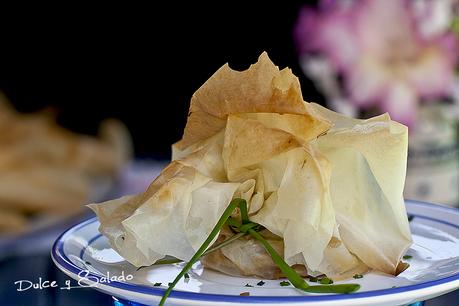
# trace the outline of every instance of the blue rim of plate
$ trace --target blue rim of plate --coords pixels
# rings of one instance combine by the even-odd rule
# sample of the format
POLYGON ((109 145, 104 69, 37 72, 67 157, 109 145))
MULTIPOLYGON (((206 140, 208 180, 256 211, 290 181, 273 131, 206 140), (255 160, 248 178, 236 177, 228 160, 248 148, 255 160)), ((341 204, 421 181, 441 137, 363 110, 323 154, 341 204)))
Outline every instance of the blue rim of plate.
MULTIPOLYGON (((218 302, 271 303, 276 304, 297 302, 320 302, 352 299, 369 298, 385 295, 391 295, 399 293, 405 293, 431 287, 440 285, 459 280, 459 273, 452 276, 418 284, 399 287, 347 294, 321 295, 287 296, 240 296, 190 292, 173 290, 169 296, 172 298, 198 301, 213 302, 218 302)), ((97 221, 95 217, 69 228, 58 237, 52 247, 51 255, 58 267, 77 275, 83 270, 71 262, 64 252, 65 237, 84 227, 97 221)), ((142 294, 146 294, 160 297, 164 294, 165 289, 113 281, 109 283, 103 283, 104 286, 113 287, 113 288, 142 294)), ((406 200, 405 202, 411 205, 425 206, 436 209, 451 212, 459 215, 459 209, 447 207, 415 200, 406 200)), ((436 222, 459 229, 459 225, 454 224, 433 218, 414 214, 410 214, 417 218, 436 222)), ((99 282, 103 276, 91 273, 84 275, 99 282)), ((89 241, 93 241, 100 237, 100 233, 89 241)))

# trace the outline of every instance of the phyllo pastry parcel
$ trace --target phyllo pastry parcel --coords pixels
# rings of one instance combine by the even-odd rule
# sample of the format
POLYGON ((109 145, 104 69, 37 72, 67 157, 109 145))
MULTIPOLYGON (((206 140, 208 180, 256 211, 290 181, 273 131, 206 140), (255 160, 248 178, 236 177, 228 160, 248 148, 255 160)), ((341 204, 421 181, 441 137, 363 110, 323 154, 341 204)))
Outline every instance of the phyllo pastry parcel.
MULTIPOLYGON (((256 64, 241 72, 232 70, 225 64, 192 96, 187 124, 181 140, 173 145, 173 160, 144 193, 89 206, 96 212, 101 224, 99 230, 108 238, 111 245, 118 253, 135 266, 149 266, 168 255, 187 262, 204 242, 232 200, 238 198, 246 200, 250 220, 263 227, 259 232, 281 256, 285 262, 302 275, 315 275, 324 274, 335 279, 348 278, 371 269, 395 275, 403 268, 401 258, 412 243, 410 231, 402 195, 405 177, 407 153, 407 127, 394 121, 386 114, 366 120, 351 119, 315 104, 304 102, 298 80, 289 69, 279 70, 263 52, 256 64)), ((249 275, 271 279, 283 277, 282 272, 259 242, 251 236, 244 236, 200 259, 205 266, 232 275, 249 275)), ((230 226, 224 225, 213 242, 216 244, 235 234, 230 226)), ((240 219, 240 210, 233 212, 233 219, 240 219)))

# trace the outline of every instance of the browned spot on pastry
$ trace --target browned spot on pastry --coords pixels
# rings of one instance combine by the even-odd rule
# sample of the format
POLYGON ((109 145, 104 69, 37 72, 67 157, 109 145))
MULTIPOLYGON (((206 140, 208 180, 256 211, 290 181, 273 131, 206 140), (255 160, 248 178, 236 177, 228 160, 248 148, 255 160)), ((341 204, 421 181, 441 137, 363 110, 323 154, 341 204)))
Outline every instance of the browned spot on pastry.
POLYGON ((404 271, 409 268, 410 265, 407 263, 400 261, 396 268, 395 275, 396 276, 403 272, 404 271))
POLYGON ((336 248, 340 246, 341 245, 341 241, 338 239, 334 237, 332 237, 328 245, 328 246, 332 248, 336 248))

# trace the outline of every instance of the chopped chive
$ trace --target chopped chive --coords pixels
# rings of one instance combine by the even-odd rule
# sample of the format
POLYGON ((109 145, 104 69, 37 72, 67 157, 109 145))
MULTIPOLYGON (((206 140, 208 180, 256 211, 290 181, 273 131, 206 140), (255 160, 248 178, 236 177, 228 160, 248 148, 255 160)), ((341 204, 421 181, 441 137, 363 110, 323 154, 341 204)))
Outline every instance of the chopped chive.
POLYGON ((245 233, 237 233, 224 241, 206 250, 202 256, 205 256, 212 252, 213 252, 229 244, 245 235, 245 233))
POLYGON ((249 219, 247 205, 240 205, 239 208, 240 208, 241 216, 241 220, 243 224, 249 223, 250 222, 249 219))
POLYGON ((309 276, 309 281, 312 282, 318 282, 318 278, 311 276, 309 276))
POLYGON ((252 287, 254 286, 247 283, 245 286, 246 287, 252 287))
POLYGON ((280 284, 280 286, 290 286, 290 282, 286 281, 281 281, 280 284))
POLYGON ((412 256, 410 255, 406 255, 402 257, 404 258, 402 259, 408 260, 412 258, 412 256))
POLYGON ((262 286, 266 283, 263 281, 261 281, 257 283, 257 286, 262 286))
POLYGON ((273 260, 282 272, 296 288, 304 290, 309 286, 298 274, 294 269, 289 266, 275 250, 260 234, 252 229, 248 229, 248 233, 262 244, 265 249, 270 255, 273 260))
POLYGON ((174 283, 170 282, 169 281, 168 286, 170 286, 174 283))
POLYGON ((239 296, 250 296, 250 292, 243 292, 239 294, 241 295, 239 296))
POLYGON ((240 232, 247 233, 249 229, 250 229, 254 228, 258 226, 258 224, 251 222, 244 224, 239 227, 240 232))
POLYGON ((305 292, 316 293, 337 293, 348 294, 356 291, 360 289, 360 285, 358 284, 340 284, 336 285, 320 285, 310 286, 304 290, 305 292))
POLYGON ((160 286, 163 284, 161 282, 157 282, 156 284, 155 282, 153 286, 157 286, 155 287, 160 286))
POLYGON ((160 265, 173 264, 182 262, 182 260, 174 258, 170 258, 172 259, 163 259, 159 260, 152 265, 160 265))
POLYGON ((188 273, 185 273, 184 276, 185 279, 189 279, 190 277, 188 273))
POLYGON ((352 277, 355 279, 359 279, 363 278, 363 275, 359 274, 356 274, 352 277))
POLYGON ((325 277, 319 280, 320 284, 324 284, 326 285, 333 284, 333 280, 327 277, 325 277))
POLYGON ((317 293, 345 293, 345 294, 354 292, 360 289, 360 284, 350 284, 330 285, 322 286, 324 285, 311 286, 292 268, 288 265, 270 244, 257 232, 250 228, 248 231, 249 234, 262 244, 265 249, 270 255, 273 260, 282 272, 289 280, 295 288, 302 290, 306 292, 317 293))

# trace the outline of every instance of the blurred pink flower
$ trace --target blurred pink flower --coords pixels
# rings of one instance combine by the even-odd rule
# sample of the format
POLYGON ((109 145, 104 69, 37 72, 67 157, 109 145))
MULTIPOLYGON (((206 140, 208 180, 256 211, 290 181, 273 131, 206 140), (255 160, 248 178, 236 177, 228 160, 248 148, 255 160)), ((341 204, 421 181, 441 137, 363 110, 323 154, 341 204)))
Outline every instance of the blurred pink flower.
POLYGON ((295 37, 300 54, 310 56, 315 53, 326 57, 332 64, 335 70, 343 76, 344 85, 349 99, 356 105, 364 109, 375 107, 390 113, 393 118, 411 126, 415 118, 417 104, 422 99, 433 99, 451 94, 455 66, 457 62, 457 40, 454 34, 446 32, 425 34, 419 27, 418 17, 414 12, 412 1, 396 0, 325 0, 320 2, 318 11, 305 7, 301 10, 295 30, 295 37))

